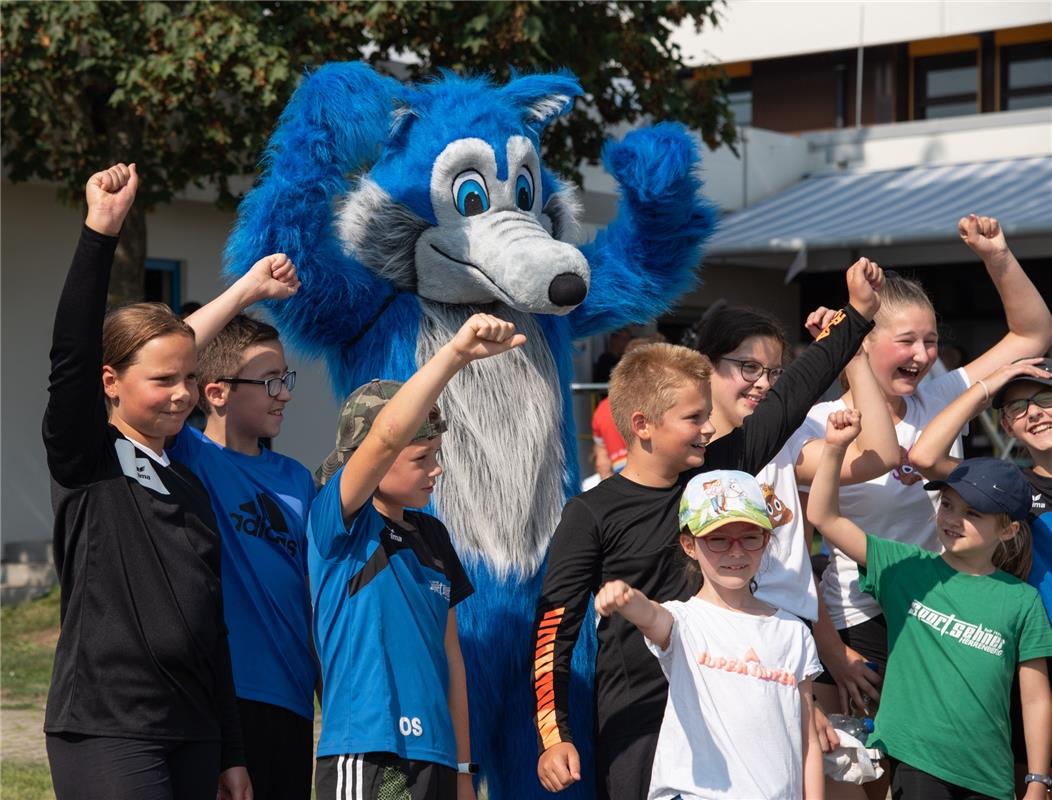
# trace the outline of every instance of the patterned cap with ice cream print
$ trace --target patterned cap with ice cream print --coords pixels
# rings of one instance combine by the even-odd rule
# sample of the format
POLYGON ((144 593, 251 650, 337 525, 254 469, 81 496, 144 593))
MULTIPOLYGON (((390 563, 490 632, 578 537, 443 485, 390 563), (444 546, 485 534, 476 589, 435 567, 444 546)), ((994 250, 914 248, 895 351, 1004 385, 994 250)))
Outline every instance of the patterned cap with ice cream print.
POLYGON ((744 472, 729 470, 715 470, 696 475, 686 485, 681 499, 679 516, 681 529, 697 537, 703 537, 731 522, 744 522, 756 525, 770 532, 773 526, 766 510, 766 505, 760 486, 754 477, 744 472))

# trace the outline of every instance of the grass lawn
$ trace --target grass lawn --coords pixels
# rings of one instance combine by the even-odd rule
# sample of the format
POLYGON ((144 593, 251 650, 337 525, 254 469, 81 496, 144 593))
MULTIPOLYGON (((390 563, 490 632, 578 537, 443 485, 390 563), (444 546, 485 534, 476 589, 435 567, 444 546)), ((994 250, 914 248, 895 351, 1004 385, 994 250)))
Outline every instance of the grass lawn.
POLYGON ((0 651, 2 655, 2 681, 0 685, 0 707, 7 709, 43 708, 46 699, 55 647, 59 629, 59 592, 57 587, 39 599, 5 607, 0 612, 0 651))
POLYGON ((54 793, 47 763, 27 763, 5 760, 0 765, 0 792, 5 800, 54 800, 54 793))
MULTIPOLYGON (((0 684, 0 713, 38 711, 41 726, 50 677, 55 645, 58 637, 59 593, 56 588, 42 598, 0 609, 0 654, 2 669, 0 684)), ((37 763, 4 757, 0 762, 0 795, 5 800, 50 800, 54 798, 48 765, 44 762, 37 763)), ((16 743, 6 742, 5 752, 16 743)))

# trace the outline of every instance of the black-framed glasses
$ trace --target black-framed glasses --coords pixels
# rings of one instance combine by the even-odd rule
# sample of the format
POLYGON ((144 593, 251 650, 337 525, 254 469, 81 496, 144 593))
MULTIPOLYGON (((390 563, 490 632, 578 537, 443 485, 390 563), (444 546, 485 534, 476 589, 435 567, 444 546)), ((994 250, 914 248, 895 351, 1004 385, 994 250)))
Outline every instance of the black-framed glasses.
POLYGON ((261 385, 265 386, 268 396, 273 397, 277 397, 280 393, 283 385, 291 394, 295 386, 296 382, 296 371, 289 371, 280 377, 273 377, 265 379, 229 378, 216 378, 217 382, 225 382, 231 384, 244 384, 261 385))
POLYGON ((1010 419, 1015 420, 1025 415, 1029 409, 1031 403, 1041 408, 1047 409, 1052 407, 1052 391, 1048 390, 1043 390, 1029 397, 1015 399, 1006 403, 1002 407, 1002 412, 1010 419))
POLYGON ((763 549, 766 544, 770 534, 765 531, 758 531, 737 538, 715 534, 704 536, 701 540, 710 552, 717 553, 723 553, 731 550, 736 541, 744 551, 754 552, 763 549))
POLYGON ((774 385, 784 372, 784 368, 769 368, 760 363, 755 361, 738 359, 724 356, 719 359, 738 364, 741 376, 745 381, 754 382, 758 380, 766 373, 770 384, 774 385))

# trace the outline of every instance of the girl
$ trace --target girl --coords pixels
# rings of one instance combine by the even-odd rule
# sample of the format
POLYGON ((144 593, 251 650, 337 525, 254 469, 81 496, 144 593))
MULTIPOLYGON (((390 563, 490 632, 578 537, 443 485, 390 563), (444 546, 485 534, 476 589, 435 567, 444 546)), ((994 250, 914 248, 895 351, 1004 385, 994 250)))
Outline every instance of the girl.
POLYGON ((1014 552, 1027 547, 1025 520, 1030 510, 1029 487, 1019 470, 1009 463, 987 458, 965 460, 945 480, 926 484, 925 489, 941 489, 935 524, 942 554, 867 533, 841 513, 838 505, 839 473, 846 446, 859 434, 860 416, 854 409, 831 413, 827 423, 826 444, 808 502, 808 516, 824 536, 862 568, 860 586, 880 603, 887 621, 889 649, 883 695, 874 731, 867 744, 887 752, 892 764, 892 796, 897 800, 936 800, 985 796, 1009 800, 1014 797, 1009 728, 1009 700, 1013 675, 1018 671, 1030 770, 1038 779, 1028 785, 1026 800, 1044 798, 1052 742, 1052 700, 1044 658, 1052 653, 1052 630, 1035 588, 998 568, 1014 558, 1014 552))
MULTIPOLYGON (((920 284, 891 274, 886 279, 875 329, 867 338, 864 347, 893 420, 902 462, 892 471, 868 482, 841 488, 840 499, 844 512, 863 529, 897 541, 913 543, 932 551, 939 549, 931 500, 909 460, 908 453, 929 421, 971 384, 971 376, 982 376, 1016 359, 1044 352, 1052 342, 1052 316, 1041 296, 1009 250, 997 220, 973 215, 961 219, 957 227, 963 241, 982 259, 1004 307, 1009 333, 991 349, 960 369, 921 384, 936 360, 938 339, 934 309, 920 284)), ((878 602, 858 589, 858 565, 843 553, 836 550, 822 579, 821 592, 839 636, 816 629, 815 634, 823 662, 841 690, 854 698, 859 708, 879 698, 880 675, 866 666, 868 660, 882 666, 886 658, 886 627, 878 602)), ((852 387, 840 400, 816 405, 808 416, 807 428, 813 437, 822 437, 829 413, 856 406, 860 398, 852 387)), ((822 694, 817 695, 826 710, 849 710, 838 702, 837 693, 822 694)))
MULTIPOLYGON (((743 308, 722 308, 707 316, 694 333, 691 344, 714 363, 711 377, 713 442, 742 427, 750 435, 769 409, 761 405, 782 375, 788 344, 778 321, 765 312, 743 308), (761 416, 751 419, 754 410, 761 416)), ((810 563, 811 535, 799 505, 797 483, 810 484, 821 453, 822 442, 804 429, 794 432, 768 464, 752 469, 760 483, 776 533, 757 575, 757 598, 811 621, 819 619, 819 602, 810 563)), ((892 424, 864 352, 860 349, 846 365, 846 374, 858 387, 859 400, 868 416, 866 430, 853 447, 852 456, 845 465, 843 481, 854 483, 883 474, 897 462, 898 448, 892 424)), ((805 326, 816 337, 834 313, 822 307, 810 315, 805 326)), ((882 288, 882 276, 877 264, 861 258, 856 266, 873 279, 876 292, 882 288)), ((814 384, 808 389, 808 397, 820 394, 827 386, 814 384)), ((710 466, 716 465, 711 454, 705 459, 710 466)))
POLYGON ((692 599, 658 604, 618 579, 604 584, 596 598, 596 610, 605 617, 617 612, 640 629, 670 683, 650 784, 648 800, 712 797, 735 798, 821 798, 824 777, 812 706, 812 678, 821 671, 812 637, 799 619, 754 597, 755 575, 772 534, 760 487, 752 476, 736 471, 713 471, 694 476, 685 488, 680 506, 681 546, 690 563, 701 571, 702 587, 692 599))
MULTIPOLYGON (((219 541, 207 492, 188 470, 168 459, 163 450, 166 437, 176 435, 197 400, 194 332, 163 304, 130 305, 104 317, 108 279, 118 236, 139 184, 135 166, 117 165, 92 176, 86 187, 88 215, 56 312, 48 403, 43 426, 55 509, 54 556, 61 587, 61 626, 45 719, 48 753, 57 798, 199 798, 220 795, 250 799, 251 787, 243 759, 219 585, 219 541)), ((244 303, 289 296, 298 286, 290 261, 270 255, 224 295, 244 303)))

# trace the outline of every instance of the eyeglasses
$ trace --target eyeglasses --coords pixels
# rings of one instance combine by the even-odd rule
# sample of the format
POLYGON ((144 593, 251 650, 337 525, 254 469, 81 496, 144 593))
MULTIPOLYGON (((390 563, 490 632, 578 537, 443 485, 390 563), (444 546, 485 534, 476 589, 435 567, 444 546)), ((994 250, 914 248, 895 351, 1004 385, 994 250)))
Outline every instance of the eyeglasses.
POLYGON ((265 386, 268 396, 272 397, 277 397, 280 393, 283 385, 291 394, 295 386, 296 380, 296 371, 288 371, 283 376, 264 379, 230 378, 216 378, 217 382, 225 382, 231 384, 244 384, 261 385, 265 386))
POLYGON ((727 357, 721 357, 721 360, 727 361, 738 364, 741 376, 745 381, 754 382, 760 379, 760 377, 766 373, 770 384, 774 385, 784 372, 784 368, 769 368, 756 361, 738 359, 727 357))
POLYGON ((738 543, 744 551, 754 552, 763 549, 766 544, 770 534, 766 531, 747 534, 738 538, 719 535, 702 536, 701 540, 710 552, 717 553, 723 553, 731 550, 734 543, 738 543))
POLYGON ((1032 402, 1036 406, 1046 409, 1052 408, 1052 391, 1045 390, 1028 397, 1015 399, 1004 404, 1001 411, 1010 419, 1014 420, 1019 418, 1026 414, 1032 402))

